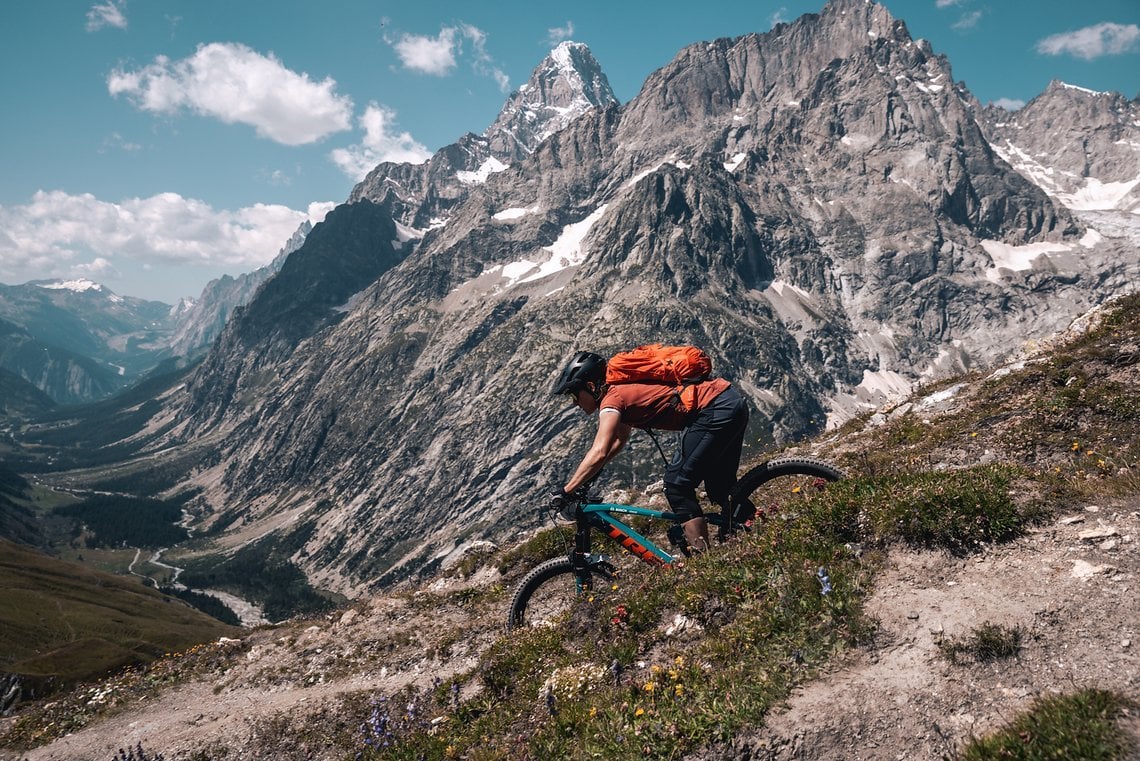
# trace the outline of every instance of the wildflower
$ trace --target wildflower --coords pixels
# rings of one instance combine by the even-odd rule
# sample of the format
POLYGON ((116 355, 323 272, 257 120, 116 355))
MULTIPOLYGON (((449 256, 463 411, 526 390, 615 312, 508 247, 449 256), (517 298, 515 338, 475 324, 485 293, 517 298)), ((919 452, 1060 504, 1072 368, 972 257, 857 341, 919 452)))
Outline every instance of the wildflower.
POLYGON ((677 684, 674 688, 675 697, 682 697, 684 690, 684 688, 682 684, 677 684))
POLYGON ((589 711, 589 718, 593 719, 597 716, 598 710, 596 706, 592 706, 589 711))
POLYGON ((644 691, 648 693, 653 693, 657 686, 655 682, 649 680, 643 687, 644 691))
POLYGON ((1078 441, 1074 441, 1071 447, 1071 451, 1078 451, 1081 447, 1080 443, 1078 441))
POLYGON ((639 717, 645 714, 645 709, 638 707, 635 712, 635 717, 639 717))
POLYGON ((678 655, 674 660, 674 664, 679 668, 683 667, 685 663, 684 656, 678 655))

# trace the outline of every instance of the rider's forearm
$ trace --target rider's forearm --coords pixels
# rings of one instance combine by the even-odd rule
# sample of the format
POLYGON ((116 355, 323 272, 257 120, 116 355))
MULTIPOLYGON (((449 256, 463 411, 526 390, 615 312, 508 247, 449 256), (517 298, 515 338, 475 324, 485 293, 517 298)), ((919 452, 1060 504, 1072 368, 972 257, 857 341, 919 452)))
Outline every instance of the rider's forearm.
POLYGON ((568 493, 575 491, 585 485, 601 470, 603 466, 619 452, 623 443, 619 441, 610 447, 608 452, 595 448, 590 449, 579 465, 571 479, 567 483, 563 489, 568 493))

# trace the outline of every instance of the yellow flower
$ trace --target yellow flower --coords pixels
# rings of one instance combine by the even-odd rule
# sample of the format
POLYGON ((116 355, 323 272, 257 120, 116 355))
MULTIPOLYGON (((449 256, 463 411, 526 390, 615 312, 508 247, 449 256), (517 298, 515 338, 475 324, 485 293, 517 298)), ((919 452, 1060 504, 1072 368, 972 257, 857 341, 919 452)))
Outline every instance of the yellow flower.
POLYGON ((643 689, 648 693, 652 693, 656 688, 656 683, 652 681, 645 683, 643 689))
POLYGON ((675 696, 679 697, 683 695, 684 689, 683 685, 677 684, 674 689, 675 693, 675 696))
POLYGON ((645 712, 643 708, 637 708, 635 712, 635 717, 639 717, 643 715, 644 715, 645 712))
POLYGON ((685 661, 684 656, 678 655, 674 660, 675 665, 679 668, 684 666, 685 661))
POLYGON ((1074 441, 1071 448, 1072 451, 1077 451, 1081 448, 1079 443, 1080 442, 1074 441))
POLYGON ((589 713, 589 717, 591 718, 595 718, 597 716, 598 710, 596 706, 592 706, 590 709, 589 713))

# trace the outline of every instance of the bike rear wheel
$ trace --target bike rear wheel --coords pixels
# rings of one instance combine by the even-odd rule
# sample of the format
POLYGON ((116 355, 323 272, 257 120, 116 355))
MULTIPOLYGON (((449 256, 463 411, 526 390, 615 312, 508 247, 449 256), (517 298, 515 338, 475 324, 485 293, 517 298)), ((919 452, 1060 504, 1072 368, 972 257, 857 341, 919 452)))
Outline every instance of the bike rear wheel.
POLYGON ((604 561, 592 563, 589 568, 589 586, 580 589, 577 576, 569 557, 550 559, 532 569, 522 581, 512 600, 508 616, 507 629, 540 626, 553 626, 570 611, 573 606, 587 597, 609 590, 617 571, 615 567, 604 561))
POLYGON ((737 522, 743 523, 754 518, 764 519, 780 514, 792 514, 795 503, 806 499, 813 493, 826 488, 827 484, 840 480, 844 477, 843 471, 828 463, 814 458, 799 457, 774 459, 761 464, 750 470, 739 479, 731 499, 737 522))

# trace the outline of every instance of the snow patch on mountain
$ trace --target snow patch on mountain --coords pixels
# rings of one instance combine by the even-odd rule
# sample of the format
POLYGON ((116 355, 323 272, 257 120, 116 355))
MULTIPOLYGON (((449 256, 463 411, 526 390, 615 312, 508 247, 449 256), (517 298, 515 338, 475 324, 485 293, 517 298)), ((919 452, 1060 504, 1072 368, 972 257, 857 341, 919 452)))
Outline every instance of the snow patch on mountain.
POLYGON ((503 266, 501 271, 503 277, 507 280, 506 287, 541 280, 568 268, 577 266, 585 260, 587 252, 583 242, 593 226, 605 213, 609 204, 603 204, 581 221, 565 226, 557 240, 547 247, 543 247, 543 251, 549 252, 550 256, 540 261, 529 259, 522 259, 503 266))
MULTIPOLYGON (((1068 194, 1059 194, 1060 199, 1071 209, 1079 211, 1108 210, 1121 208, 1128 195, 1140 182, 1140 177, 1126 182, 1102 182, 1095 178, 1086 178, 1084 185, 1074 193, 1068 194)), ((1133 208, 1132 213, 1140 213, 1139 209, 1133 208)))
POLYGON ((1108 94, 1107 93, 1063 82, 1058 82, 1059 86, 1066 89, 1078 91, 1095 96, 1108 94))
POLYGON ((815 324, 821 319, 811 294, 803 289, 784 280, 775 280, 761 293, 784 324, 815 324))
POLYGON ((526 207, 527 208, 515 207, 505 209, 492 215, 492 219, 498 221, 514 221, 540 210, 537 206, 526 207))
POLYGON ((90 291, 104 291, 104 286, 87 279, 79 278, 81 279, 64 280, 35 283, 38 287, 53 290, 67 290, 80 293, 90 291))
POLYGON ((457 179, 462 183, 471 185, 485 183, 489 176, 493 173, 501 172, 508 168, 508 165, 492 156, 484 160, 477 170, 473 171, 458 171, 456 174, 457 179))
POLYGON ((731 159, 723 164, 724 168, 730 173, 735 171, 746 158, 747 154, 743 153, 736 153, 731 159))
POLYGON ((1032 268, 1034 263, 1039 257, 1052 253, 1068 252, 1072 250, 1071 244, 1047 242, 1015 246, 992 240, 982 240, 981 244, 993 262, 993 267, 986 269, 986 278, 994 282, 1001 282, 1001 270, 1025 271, 1032 268))

